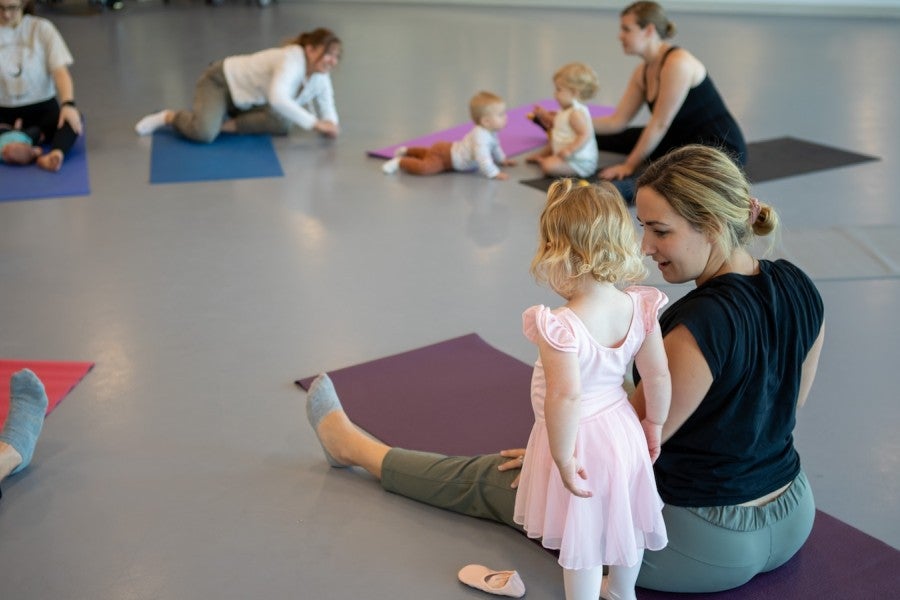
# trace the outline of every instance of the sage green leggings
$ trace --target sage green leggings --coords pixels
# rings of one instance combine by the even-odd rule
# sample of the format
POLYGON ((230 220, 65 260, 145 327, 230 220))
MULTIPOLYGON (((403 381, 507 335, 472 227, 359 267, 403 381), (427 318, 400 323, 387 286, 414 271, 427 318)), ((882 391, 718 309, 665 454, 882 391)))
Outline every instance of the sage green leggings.
MULTIPOLYGON (((728 590, 742 585, 759 573, 774 569, 788 561, 805 542, 811 531, 815 513, 814 498, 805 474, 801 471, 787 490, 775 500, 761 507, 732 506, 692 508, 667 505, 662 509, 669 540, 668 546, 659 552, 646 551, 637 583, 639 587, 669 592, 702 593, 728 590)), ((521 531, 521 527, 513 522, 515 491, 510 486, 518 471, 498 471, 497 466, 508 460, 496 454, 473 457, 453 457, 394 448, 389 451, 382 464, 382 485, 385 490, 437 507, 463 514, 504 523, 521 531)))

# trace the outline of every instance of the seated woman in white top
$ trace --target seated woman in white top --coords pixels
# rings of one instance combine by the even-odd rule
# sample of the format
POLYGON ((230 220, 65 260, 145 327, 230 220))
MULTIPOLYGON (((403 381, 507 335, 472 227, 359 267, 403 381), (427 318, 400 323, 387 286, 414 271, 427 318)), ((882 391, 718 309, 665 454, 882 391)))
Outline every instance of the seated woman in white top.
POLYGON ((160 127, 170 126, 187 138, 201 142, 212 142, 221 131, 236 133, 266 133, 285 136, 293 125, 334 138, 340 133, 329 72, 339 63, 342 47, 341 41, 328 29, 320 28, 310 32, 302 33, 281 47, 266 49, 253 54, 231 56, 212 64, 201 77, 196 86, 192 110, 165 110, 145 116, 135 126, 138 135, 148 135, 160 127))
POLYGON ((56 27, 45 19, 34 16, 34 0, 5 0, 0 6, 0 123, 13 124, 19 122, 17 129, 28 130, 36 127, 41 133, 32 141, 46 144, 50 147, 34 159, 41 168, 51 172, 60 170, 66 155, 82 132, 82 117, 75 104, 73 80, 69 68, 73 61, 72 54, 56 27))

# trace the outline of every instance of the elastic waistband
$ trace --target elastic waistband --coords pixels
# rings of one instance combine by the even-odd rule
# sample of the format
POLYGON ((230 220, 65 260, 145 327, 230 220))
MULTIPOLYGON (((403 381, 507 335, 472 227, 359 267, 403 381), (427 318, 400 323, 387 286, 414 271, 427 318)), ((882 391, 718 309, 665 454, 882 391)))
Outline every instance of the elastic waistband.
POLYGON ((805 474, 802 470, 783 493, 771 502, 760 507, 746 506, 687 507, 684 508, 706 521, 721 528, 737 531, 755 531, 771 525, 791 515, 807 495, 811 493, 810 485, 805 474))

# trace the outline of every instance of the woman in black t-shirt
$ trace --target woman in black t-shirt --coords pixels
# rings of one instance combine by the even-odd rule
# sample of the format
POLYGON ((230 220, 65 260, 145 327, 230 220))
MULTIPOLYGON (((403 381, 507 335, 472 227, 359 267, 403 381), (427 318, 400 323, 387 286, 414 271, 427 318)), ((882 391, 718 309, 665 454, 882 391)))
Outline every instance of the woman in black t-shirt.
MULTIPOLYGON (((649 166, 638 180, 637 215, 644 229, 642 248, 657 264, 665 280, 672 283, 694 282, 697 288, 666 310, 661 319, 672 384, 672 405, 663 429, 663 447, 655 468, 670 543, 664 550, 645 552, 637 586, 666 591, 697 593, 737 588, 757 574, 781 566, 802 546, 811 531, 815 510, 812 493, 793 444, 792 432, 797 408, 804 404, 813 382, 824 338, 824 315, 821 297, 809 278, 789 262, 757 260, 746 250, 755 235, 771 234, 779 225, 775 210, 749 196, 749 185, 740 169, 725 154, 708 146, 691 145, 675 150, 649 166)), ((360 466, 379 479, 384 489, 434 506, 515 526, 513 519, 516 479, 525 451, 515 449, 478 457, 448 457, 390 447, 360 432, 345 414, 329 378, 321 376, 312 384, 306 406, 309 418, 332 466, 360 466)), ((643 411, 643 389, 639 381, 632 402, 640 417, 643 411)))

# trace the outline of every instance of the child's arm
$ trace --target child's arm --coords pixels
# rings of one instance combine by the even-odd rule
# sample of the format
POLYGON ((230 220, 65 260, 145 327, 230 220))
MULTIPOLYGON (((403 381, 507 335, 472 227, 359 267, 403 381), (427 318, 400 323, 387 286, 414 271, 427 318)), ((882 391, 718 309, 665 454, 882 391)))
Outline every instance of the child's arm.
POLYGON ((593 129, 590 121, 578 110, 573 110, 570 115, 570 125, 576 136, 572 143, 565 148, 561 148, 558 154, 561 158, 567 158, 579 150, 588 141, 589 136, 593 135, 593 129))
POLYGON ((481 174, 490 179, 495 179, 504 180, 508 178, 508 175, 502 172, 497 166, 494 161, 491 146, 482 139, 479 139, 475 151, 475 159, 481 174))
POLYGON ((544 369, 546 380, 546 392, 544 409, 551 454, 558 468, 565 487, 575 495, 581 497, 590 497, 593 493, 577 486, 578 479, 587 479, 587 472, 575 457, 575 445, 578 428, 580 404, 580 373, 577 361, 577 356, 573 353, 556 350, 541 336, 538 340, 541 362, 544 369))
POLYGON ((499 142, 495 142, 493 146, 493 156, 495 163, 501 166, 515 166, 517 161, 507 158, 499 142))
POLYGON ((650 457, 653 462, 659 457, 662 440, 662 427, 668 415, 671 400, 672 388, 667 358, 658 322, 654 328, 646 337, 634 360, 640 374, 643 392, 645 413, 642 424, 647 440, 650 457))

